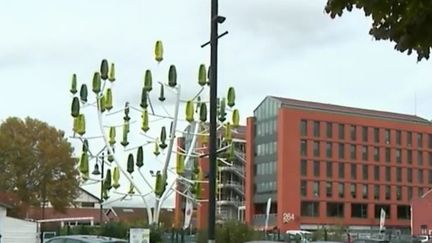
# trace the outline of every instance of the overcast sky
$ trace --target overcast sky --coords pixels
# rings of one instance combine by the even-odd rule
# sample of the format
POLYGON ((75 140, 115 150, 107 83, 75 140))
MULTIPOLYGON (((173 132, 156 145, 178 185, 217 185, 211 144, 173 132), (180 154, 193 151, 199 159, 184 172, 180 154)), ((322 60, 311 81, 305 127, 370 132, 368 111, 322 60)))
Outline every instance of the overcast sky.
MULTIPOLYGON (((180 83, 188 89, 183 91, 185 97, 192 95, 195 86, 198 66, 202 63, 209 63, 209 48, 200 48, 209 38, 209 23, 210 1, 196 0, 161 0, 155 1, 133 0, 37 0, 0 1, 0 83, 1 119, 13 116, 38 118, 71 134, 70 102, 71 98, 68 92, 72 73, 77 73, 79 82, 88 82, 104 57, 116 63, 118 78, 115 85, 115 103, 120 104, 127 100, 138 104, 144 71, 150 67, 159 81, 166 79, 168 66, 176 63, 180 83), (154 41, 163 40, 166 55, 163 63, 159 67, 153 60, 154 41)), ((230 33, 219 41, 219 93, 224 94, 229 86, 235 86, 243 123, 265 96, 272 95, 320 102, 418 115, 428 119, 432 118, 431 100, 430 95, 432 88, 430 62, 416 63, 416 56, 407 56, 393 50, 393 44, 388 42, 376 42, 368 34, 370 21, 359 11, 334 20, 323 12, 325 0, 306 1, 302 0, 219 0, 220 14, 228 19, 219 28, 221 33, 227 29, 230 33)))

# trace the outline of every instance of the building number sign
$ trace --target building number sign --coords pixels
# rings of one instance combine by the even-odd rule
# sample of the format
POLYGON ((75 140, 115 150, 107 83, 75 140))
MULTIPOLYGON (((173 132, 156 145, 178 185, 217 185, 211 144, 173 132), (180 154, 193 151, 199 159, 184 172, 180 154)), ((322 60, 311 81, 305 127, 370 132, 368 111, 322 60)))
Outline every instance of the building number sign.
POLYGON ((289 223, 289 222, 294 220, 295 218, 293 213, 283 213, 282 218, 283 216, 282 220, 283 218, 283 223, 285 224, 289 223))

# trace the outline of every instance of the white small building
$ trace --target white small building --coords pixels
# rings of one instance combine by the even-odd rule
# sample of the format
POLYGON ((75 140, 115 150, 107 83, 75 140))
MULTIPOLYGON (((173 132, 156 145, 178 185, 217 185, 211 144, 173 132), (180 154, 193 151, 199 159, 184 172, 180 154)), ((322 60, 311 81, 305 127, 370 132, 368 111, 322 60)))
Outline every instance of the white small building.
POLYGON ((38 230, 38 223, 24 220, 10 217, 7 216, 7 210, 10 206, 0 203, 0 243, 39 243, 40 241, 38 230))

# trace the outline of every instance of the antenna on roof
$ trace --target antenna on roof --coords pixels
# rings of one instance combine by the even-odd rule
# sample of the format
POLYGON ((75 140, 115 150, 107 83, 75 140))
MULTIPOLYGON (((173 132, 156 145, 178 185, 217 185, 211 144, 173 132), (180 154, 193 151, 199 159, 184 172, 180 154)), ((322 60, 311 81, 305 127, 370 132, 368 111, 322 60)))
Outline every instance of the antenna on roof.
POLYGON ((414 115, 417 116, 417 103, 416 92, 415 90, 414 97, 414 115))

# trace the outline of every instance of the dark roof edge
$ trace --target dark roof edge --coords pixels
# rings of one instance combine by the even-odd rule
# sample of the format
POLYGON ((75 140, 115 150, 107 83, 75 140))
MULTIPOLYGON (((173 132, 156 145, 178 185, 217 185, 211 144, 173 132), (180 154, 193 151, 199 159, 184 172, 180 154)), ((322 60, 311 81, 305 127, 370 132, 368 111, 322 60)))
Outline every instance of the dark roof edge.
POLYGON ((291 107, 306 110, 313 110, 326 112, 330 112, 342 114, 371 117, 384 119, 395 120, 406 122, 411 122, 432 125, 432 123, 426 119, 413 115, 406 114, 400 113, 383 111, 345 106, 330 104, 292 99, 280 97, 269 96, 281 102, 283 106, 291 107))

